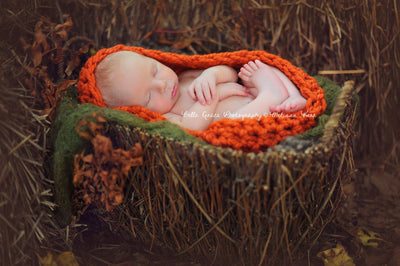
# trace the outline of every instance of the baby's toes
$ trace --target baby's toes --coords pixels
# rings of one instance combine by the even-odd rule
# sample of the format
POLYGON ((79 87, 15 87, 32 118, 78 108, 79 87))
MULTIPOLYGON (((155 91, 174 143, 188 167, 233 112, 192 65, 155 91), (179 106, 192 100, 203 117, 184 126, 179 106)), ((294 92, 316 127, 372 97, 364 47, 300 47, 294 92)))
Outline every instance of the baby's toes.
POLYGON ((239 77, 244 78, 242 77, 249 79, 251 76, 252 75, 250 71, 243 67, 240 69, 239 76, 239 77))
POLYGON ((254 61, 250 61, 247 65, 251 68, 252 71, 256 71, 258 68, 258 67, 254 61))
POLYGON ((284 103, 280 105, 279 112, 290 112, 291 108, 291 104, 289 103, 284 103))
POLYGON ((242 81, 248 82, 250 79, 250 77, 245 74, 241 72, 240 73, 239 71, 238 76, 242 81))
POLYGON ((294 103, 290 103, 289 107, 290 111, 295 110, 297 106, 297 103, 293 102, 294 103))
POLYGON ((257 68, 257 67, 254 62, 251 61, 243 65, 243 68, 250 74, 248 75, 252 75, 252 74, 257 68))
POLYGON ((284 104, 279 104, 281 105, 276 106, 275 111, 276 112, 283 112, 285 108, 284 104))
POLYGON ((265 68, 263 69, 270 67, 268 65, 264 63, 257 59, 256 61, 255 59, 255 63, 257 67, 257 69, 261 68, 265 68))

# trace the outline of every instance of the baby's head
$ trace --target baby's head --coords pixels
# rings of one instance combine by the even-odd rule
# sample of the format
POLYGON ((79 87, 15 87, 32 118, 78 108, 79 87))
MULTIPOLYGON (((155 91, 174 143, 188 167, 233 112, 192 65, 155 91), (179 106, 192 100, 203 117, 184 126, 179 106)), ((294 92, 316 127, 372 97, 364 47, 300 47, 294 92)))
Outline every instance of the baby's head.
POLYGON ((107 106, 113 108, 123 106, 130 106, 139 105, 157 113, 163 114, 170 111, 179 97, 178 82, 178 78, 176 74, 172 69, 153 59, 130 51, 120 51, 107 55, 97 66, 95 72, 96 85, 100 91, 104 101, 107 106))

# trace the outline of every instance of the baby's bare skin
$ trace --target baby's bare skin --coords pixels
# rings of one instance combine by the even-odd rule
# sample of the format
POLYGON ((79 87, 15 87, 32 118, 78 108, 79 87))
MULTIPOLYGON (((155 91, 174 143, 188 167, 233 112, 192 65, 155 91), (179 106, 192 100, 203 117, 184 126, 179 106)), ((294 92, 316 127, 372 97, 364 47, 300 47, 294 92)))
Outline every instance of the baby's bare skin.
POLYGON ((239 73, 239 77, 243 80, 244 85, 249 88, 253 93, 258 92, 261 90, 266 90, 273 96, 275 95, 277 99, 276 102, 279 102, 282 97, 285 98, 279 103, 273 104, 268 108, 270 112, 284 112, 288 113, 297 111, 303 109, 306 104, 306 99, 302 96, 297 88, 284 74, 277 69, 267 65, 258 60, 244 65, 239 73), (283 87, 287 90, 281 89, 283 87))
MULTIPOLYGON (((238 75, 242 80, 244 85, 249 93, 247 96, 231 96, 225 99, 220 99, 213 112, 209 112, 205 111, 197 116, 206 116, 211 121, 216 121, 225 118, 234 118, 258 116, 267 115, 271 112, 292 112, 304 108, 306 100, 300 94, 297 89, 289 79, 282 81, 274 69, 258 60, 250 62, 242 67, 238 75)), ((189 110, 192 105, 196 103, 192 95, 184 96, 186 90, 190 90, 190 86, 197 77, 191 79, 187 79, 183 82, 180 82, 181 98, 173 109, 172 113, 181 113, 185 114, 185 110, 189 110)), ((216 85, 216 91, 225 90, 245 90, 243 86, 234 82, 228 82, 216 85)))
POLYGON ((111 107, 139 105, 161 114, 171 122, 188 129, 201 131, 206 129, 211 122, 226 118, 255 117, 253 116, 267 115, 271 112, 291 112, 299 110, 305 107, 306 100, 302 97, 295 85, 280 71, 257 60, 244 65, 238 74, 231 66, 219 65, 202 70, 190 70, 182 72, 178 77, 173 70, 154 59, 126 51, 121 51, 108 56, 99 64, 95 72, 97 84, 107 106, 111 107), (237 83, 238 77, 242 79, 244 86, 237 83))

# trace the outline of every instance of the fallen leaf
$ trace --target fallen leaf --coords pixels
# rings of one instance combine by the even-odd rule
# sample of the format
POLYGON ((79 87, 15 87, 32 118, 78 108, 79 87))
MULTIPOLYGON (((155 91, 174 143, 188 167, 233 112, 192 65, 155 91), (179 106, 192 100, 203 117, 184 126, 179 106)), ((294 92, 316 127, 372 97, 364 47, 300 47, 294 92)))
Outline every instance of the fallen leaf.
POLYGON ((73 253, 68 251, 66 252, 62 252, 64 253, 59 254, 56 260, 57 266, 77 266, 79 265, 73 253))
POLYGON ((69 251, 60 254, 56 257, 50 252, 48 252, 46 256, 42 258, 38 254, 39 260, 41 265, 46 266, 77 266, 79 265, 73 253, 69 251))
POLYGON ((377 241, 382 241, 384 240, 378 237, 379 235, 371 231, 368 231, 361 229, 360 228, 357 234, 363 245, 366 246, 378 247, 378 245, 377 241))
POLYGON ((325 266, 339 266, 337 265, 344 266, 355 266, 355 265, 352 259, 348 254, 344 248, 339 242, 336 247, 324 251, 318 252, 317 257, 321 258, 323 261, 325 266))
POLYGON ((25 52, 31 48, 31 45, 27 43, 25 39, 22 37, 20 37, 20 42, 21 42, 23 47, 23 51, 25 52))
POLYGON ((53 254, 49 252, 48 252, 46 256, 44 257, 43 258, 38 255, 39 260, 41 265, 46 266, 57 266, 57 264, 54 258, 53 259, 53 254))
POLYGON ((79 66, 81 61, 80 60, 78 56, 75 56, 70 59, 68 63, 65 72, 67 75, 69 77, 75 69, 79 66))
POLYGON ((55 97, 57 101, 59 97, 61 92, 73 85, 77 83, 77 80, 66 80, 64 81, 60 84, 58 85, 56 89, 55 96, 55 97))
POLYGON ((64 41, 68 38, 68 34, 66 30, 61 30, 55 33, 55 35, 59 37, 62 41, 64 41))
MULTIPOLYGON (((111 139, 103 135, 103 126, 94 122, 83 119, 78 123, 77 128, 78 133, 83 137, 91 141, 93 148, 93 153, 87 154, 84 152, 74 155, 74 175, 73 179, 74 191, 74 208, 77 212, 77 220, 91 204, 101 208, 105 207, 107 211, 111 211, 117 206, 124 202, 124 187, 130 171, 132 167, 143 164, 143 151, 141 146, 138 142, 128 150, 116 149, 113 147, 111 139), (80 130, 83 127, 87 129, 84 131, 80 130)), ((103 117, 94 112, 91 116, 100 123, 106 121, 103 117)))
MULTIPOLYGON (((66 15, 67 19, 65 23, 56 25, 54 29, 56 31, 69 31, 72 27, 73 26, 72 17, 68 15, 66 15)), ((64 17, 65 19, 65 16, 64 17)))
POLYGON ((192 41, 190 38, 185 38, 187 39, 182 39, 172 45, 173 48, 179 49, 181 50, 186 48, 191 45, 192 41))
POLYGON ((34 43, 31 48, 32 61, 35 68, 41 64, 43 55, 40 45, 36 43, 34 43))

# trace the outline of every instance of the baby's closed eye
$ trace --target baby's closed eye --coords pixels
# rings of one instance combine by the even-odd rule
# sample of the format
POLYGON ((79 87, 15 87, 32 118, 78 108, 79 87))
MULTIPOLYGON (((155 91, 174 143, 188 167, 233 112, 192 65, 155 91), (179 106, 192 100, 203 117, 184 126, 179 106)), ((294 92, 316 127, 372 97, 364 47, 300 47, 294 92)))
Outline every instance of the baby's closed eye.
POLYGON ((155 77, 158 73, 158 67, 156 63, 154 63, 152 67, 152 76, 155 77))
POLYGON ((151 100, 151 91, 149 91, 146 96, 146 101, 144 106, 147 107, 149 104, 151 100))

